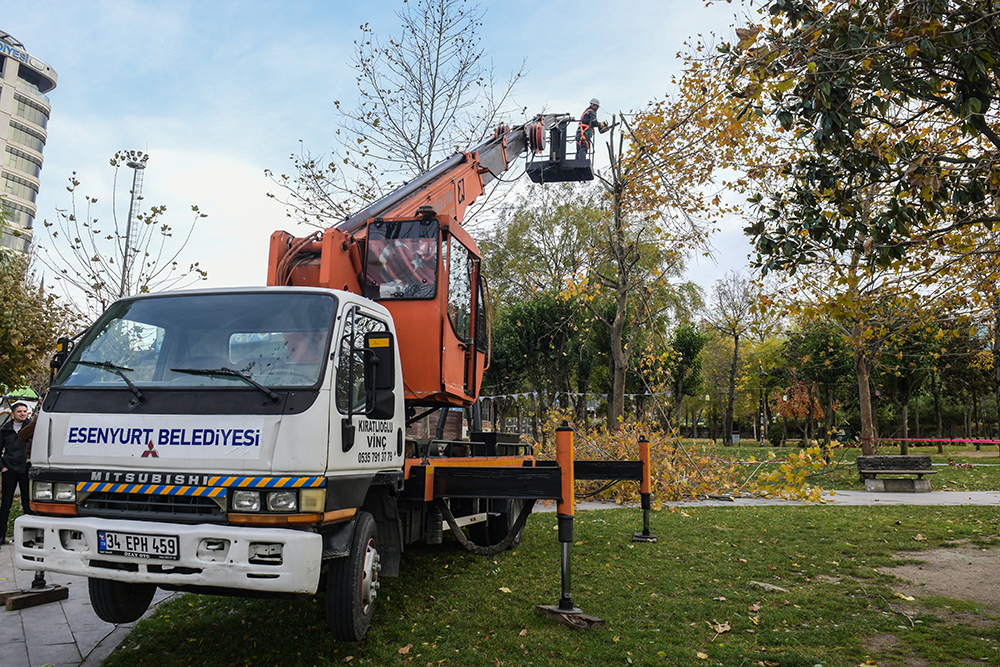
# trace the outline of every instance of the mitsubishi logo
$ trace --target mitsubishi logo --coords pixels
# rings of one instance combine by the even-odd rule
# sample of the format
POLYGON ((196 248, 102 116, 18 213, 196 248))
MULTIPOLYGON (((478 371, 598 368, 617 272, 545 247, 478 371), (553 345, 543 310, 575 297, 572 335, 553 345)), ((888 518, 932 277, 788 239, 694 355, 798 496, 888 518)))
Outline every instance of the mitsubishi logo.
POLYGON ((154 458, 158 458, 158 454, 153 445, 152 441, 150 440, 147 445, 148 449, 141 454, 141 458, 145 458, 151 456, 154 458))

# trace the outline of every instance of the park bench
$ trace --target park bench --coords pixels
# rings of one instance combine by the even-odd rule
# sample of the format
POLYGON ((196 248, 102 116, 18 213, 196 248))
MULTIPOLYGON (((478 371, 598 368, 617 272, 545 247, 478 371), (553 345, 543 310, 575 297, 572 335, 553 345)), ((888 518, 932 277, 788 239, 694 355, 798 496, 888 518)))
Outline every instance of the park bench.
POLYGON ((856 461, 861 479, 865 482, 865 491, 890 492, 931 492, 930 479, 924 479, 924 475, 932 475, 937 473, 932 467, 930 455, 912 455, 910 456, 859 456, 856 461), (905 478, 899 478, 903 475, 909 476, 905 478), (890 476, 880 479, 879 476, 890 476))

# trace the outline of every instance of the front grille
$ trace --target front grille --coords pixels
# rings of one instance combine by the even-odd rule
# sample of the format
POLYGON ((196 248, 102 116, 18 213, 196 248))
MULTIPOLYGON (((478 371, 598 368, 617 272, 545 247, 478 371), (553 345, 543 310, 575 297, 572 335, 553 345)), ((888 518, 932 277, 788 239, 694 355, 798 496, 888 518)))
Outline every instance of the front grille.
POLYGON ((79 504, 79 515, 123 519, 160 519, 184 523, 225 523, 226 514, 212 498, 174 495, 153 495, 134 493, 120 493, 101 492, 91 494, 79 504))

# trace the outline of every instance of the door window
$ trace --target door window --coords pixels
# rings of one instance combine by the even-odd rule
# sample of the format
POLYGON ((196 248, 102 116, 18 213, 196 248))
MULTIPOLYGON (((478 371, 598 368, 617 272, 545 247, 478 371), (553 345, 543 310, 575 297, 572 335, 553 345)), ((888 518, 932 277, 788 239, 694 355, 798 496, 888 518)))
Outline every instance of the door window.
POLYGON ((364 380, 364 357, 365 337, 367 333, 388 331, 387 324, 362 312, 356 307, 352 307, 348 313, 343 334, 340 340, 336 382, 336 401, 338 410, 346 415, 350 403, 350 412, 364 412, 366 396, 364 380))

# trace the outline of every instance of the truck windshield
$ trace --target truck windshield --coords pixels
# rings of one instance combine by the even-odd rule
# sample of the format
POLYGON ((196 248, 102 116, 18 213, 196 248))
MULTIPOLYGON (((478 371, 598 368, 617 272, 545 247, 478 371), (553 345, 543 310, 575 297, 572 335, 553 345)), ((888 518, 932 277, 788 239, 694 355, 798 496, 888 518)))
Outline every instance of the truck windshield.
POLYGON ((337 302, 332 295, 275 292, 230 294, 192 294, 180 296, 158 296, 116 303, 92 326, 55 379, 54 386, 105 388, 127 387, 123 374, 137 387, 183 388, 188 387, 248 387, 248 379, 265 387, 299 387, 315 385, 322 379, 337 302), (122 372, 107 372, 104 368, 121 368, 122 372))

